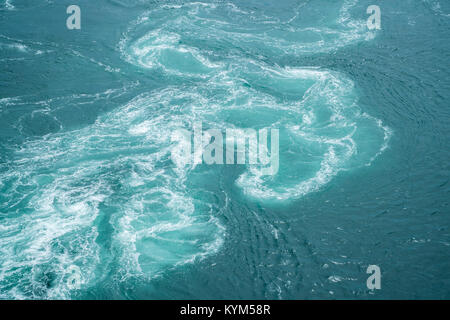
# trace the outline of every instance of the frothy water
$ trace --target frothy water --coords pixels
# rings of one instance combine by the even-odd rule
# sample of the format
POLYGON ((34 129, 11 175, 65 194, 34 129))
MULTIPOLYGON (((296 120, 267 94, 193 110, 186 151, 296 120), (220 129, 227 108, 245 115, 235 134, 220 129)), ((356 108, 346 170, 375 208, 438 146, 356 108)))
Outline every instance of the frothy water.
POLYGON ((99 118, 94 125, 79 130, 49 136, 45 139, 27 143, 17 154, 20 159, 11 165, 14 169, 2 174, 2 189, 11 195, 22 194, 20 201, 15 198, 16 203, 5 203, 2 207, 11 210, 22 201, 26 203, 26 212, 22 210, 12 217, 3 219, 2 226, 9 235, 1 238, 2 280, 8 285, 14 278, 15 273, 28 271, 32 279, 24 279, 17 288, 39 297, 43 293, 38 290, 48 281, 54 290, 44 290, 47 298, 57 298, 65 295, 59 289, 65 285, 63 278, 55 275, 64 275, 64 269, 75 263, 82 268, 85 281, 89 282, 99 267, 101 249, 95 240, 98 236, 98 226, 95 222, 114 214, 111 222, 114 229, 110 240, 120 256, 123 277, 141 273, 151 277, 165 268, 191 261, 216 251, 222 242, 223 227, 211 213, 214 208, 208 204, 192 198, 185 186, 186 174, 184 169, 175 167, 170 160, 170 134, 176 124, 175 117, 155 105, 164 101, 158 95, 152 100, 140 96, 122 108, 99 118), (19 253, 13 253, 19 244, 22 249, 19 253), (145 130, 138 129, 144 121, 145 130))
MULTIPOLYGON (((226 201, 218 200, 197 180, 216 178, 229 168, 213 167, 204 174, 201 168, 174 163, 171 159, 171 133, 180 128, 191 128, 197 120, 212 128, 276 128, 280 130, 280 169, 276 176, 263 176, 257 166, 242 167, 234 184, 248 200, 264 204, 291 202, 320 189, 341 172, 370 165, 388 146, 392 131, 378 119, 368 114, 358 106, 358 93, 353 82, 345 74, 316 67, 289 67, 267 62, 270 56, 310 55, 329 52, 375 38, 375 34, 366 30, 365 21, 353 20, 349 12, 356 1, 330 4, 330 15, 322 18, 320 28, 314 21, 314 13, 324 4, 302 3, 288 16, 278 16, 229 3, 162 5, 147 11, 130 24, 117 47, 121 57, 133 67, 145 72, 152 72, 171 83, 165 88, 142 93, 124 105, 98 117, 94 123, 75 130, 50 133, 41 138, 28 141, 15 152, 13 161, 0 174, 3 215, 0 226, 0 298, 70 298, 66 271, 72 264, 81 267, 83 289, 95 286, 110 271, 120 283, 134 276, 150 279, 173 267, 200 260, 219 251, 225 241, 226 229, 218 217, 226 207, 226 201), (106 266, 113 261, 117 266, 112 272, 106 266)), ((34 50, 21 43, 3 38, 0 46, 17 58, 34 50)), ((144 2, 113 1, 116 5, 133 6, 144 2)), ((5 9, 15 9, 11 1, 5 1, 5 9)), ((122 69, 111 67, 105 71, 119 73, 122 69)), ((3 105, 15 102, 1 99, 3 105)))
POLYGON ((345 1, 343 6, 334 10, 339 14, 322 28, 304 27, 295 23, 302 7, 287 22, 265 15, 255 16, 253 12, 237 8, 234 4, 211 4, 197 3, 182 5, 165 5, 145 13, 133 23, 120 45, 124 58, 139 67, 159 71, 166 76, 194 80, 196 85, 171 90, 167 93, 172 96, 179 95, 178 90, 182 90, 185 95, 195 95, 195 105, 185 112, 186 122, 200 121, 212 122, 211 127, 228 128, 248 128, 275 127, 281 129, 281 171, 274 177, 264 177, 259 168, 251 167, 238 178, 237 184, 246 195, 261 200, 286 200, 295 199, 318 189, 332 179, 339 171, 370 164, 387 146, 391 131, 378 120, 360 110, 354 84, 342 74, 317 68, 294 68, 269 65, 263 59, 264 55, 295 54, 307 54, 333 50, 339 46, 369 39, 374 36, 365 27, 365 21, 351 21, 348 11, 355 1, 345 1), (258 56, 252 58, 249 54, 258 47, 258 56))

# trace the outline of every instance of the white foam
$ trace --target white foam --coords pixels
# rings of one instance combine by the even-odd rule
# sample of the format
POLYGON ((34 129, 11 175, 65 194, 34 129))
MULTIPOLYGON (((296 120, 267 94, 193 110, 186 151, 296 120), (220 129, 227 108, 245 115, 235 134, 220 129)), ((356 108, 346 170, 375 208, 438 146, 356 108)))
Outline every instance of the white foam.
MULTIPOLYGON (((167 72, 181 76, 201 76, 197 73, 180 72, 172 67, 162 58, 165 52, 171 51, 190 54, 196 63, 201 63, 204 67, 212 69, 222 67, 209 59, 207 49, 180 43, 183 38, 210 39, 214 41, 229 43, 238 48, 249 50, 254 47, 261 46, 275 54, 312 54, 329 51, 361 41, 370 40, 375 35, 367 30, 365 21, 352 20, 348 11, 358 2, 354 0, 345 0, 335 21, 331 18, 330 27, 320 27, 300 26, 294 23, 294 18, 290 19, 288 23, 282 23, 276 19, 272 23, 278 23, 281 30, 274 30, 264 27, 269 17, 265 16, 260 21, 255 13, 239 9, 235 4, 227 3, 216 4, 192 3, 180 5, 164 5, 148 11, 143 14, 132 23, 122 39, 119 47, 126 60, 137 65, 148 68, 161 68, 167 72), (261 27, 261 32, 253 25, 246 26, 241 20, 240 26, 234 21, 229 21, 222 17, 219 12, 228 12, 227 19, 240 15, 243 20, 248 19, 253 20, 256 25, 261 27), (289 37, 303 33, 316 34, 319 40, 308 43, 303 41, 293 41, 289 37), (133 39, 134 30, 140 30, 146 27, 150 28, 147 34, 137 39, 133 39), (171 16, 168 20, 162 11, 171 7, 171 16), (332 36, 331 40, 323 41, 324 35, 332 36), (333 22, 339 26, 337 29, 333 22), (161 19, 162 14, 165 18, 161 19)), ((303 6, 298 6, 296 16, 303 6)))
MULTIPOLYGON (((166 162, 171 150, 170 133, 188 118, 184 115, 174 116, 168 109, 157 106, 170 105, 173 98, 190 96, 185 91, 169 89, 142 95, 123 106, 98 118, 94 124, 77 130, 48 135, 44 138, 27 142, 17 153, 17 159, 7 172, 0 174, 0 181, 13 183, 5 195, 16 202, 5 205, 10 208, 20 204, 29 208, 31 214, 18 216, 13 215, 3 220, 1 226, 9 233, 0 239, 0 281, 9 286, 6 295, 46 298, 68 298, 72 294, 65 283, 65 269, 74 264, 82 269, 84 289, 95 283, 94 273, 101 265, 100 248, 95 240, 98 235, 96 219, 101 216, 100 205, 117 207, 110 221, 114 230, 112 244, 121 262, 119 273, 125 277, 132 276, 154 277, 169 268, 203 258, 217 251, 222 242, 224 228, 212 216, 213 210, 198 209, 185 186, 187 172, 190 168, 168 166, 166 162), (18 267, 23 273, 23 284, 11 285, 13 274, 18 267), (46 269, 51 267, 55 280, 50 288, 44 282, 46 269), (76 239, 82 245, 74 249, 77 253, 68 254, 68 239, 76 239), (117 185, 124 186, 125 194, 115 198, 118 191, 114 191, 117 185), (14 254, 14 246, 23 245, 22 254, 14 254), (52 250, 55 243, 60 243, 61 253, 52 250), (155 248, 164 253, 166 260, 161 260, 155 248), (170 234, 177 234, 177 238, 171 238, 170 234), (34 271, 27 270, 35 267, 34 271)), ((196 93, 191 93, 191 101, 198 101, 196 93)), ((107 90, 106 95, 113 95, 113 90, 107 90)), ((91 98, 98 97, 95 93, 91 98)))
POLYGON ((4 4, 6 9, 9 10, 14 10, 15 8, 16 7, 12 4, 12 0, 5 0, 5 3, 4 4))

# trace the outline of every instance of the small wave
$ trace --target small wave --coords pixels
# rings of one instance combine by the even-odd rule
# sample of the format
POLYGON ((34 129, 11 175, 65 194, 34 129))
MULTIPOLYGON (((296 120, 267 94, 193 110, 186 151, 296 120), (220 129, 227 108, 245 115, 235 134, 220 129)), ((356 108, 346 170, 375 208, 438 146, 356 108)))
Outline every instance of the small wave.
POLYGON ((14 10, 15 8, 15 7, 12 2, 12 0, 4 0, 4 4, 3 4, 5 9, 8 10, 14 10))
POLYGON ((0 49, 2 52, 3 60, 24 60, 25 58, 30 59, 48 53, 53 51, 47 48, 46 46, 39 42, 31 41, 25 41, 18 39, 16 39, 2 35, 0 35, 0 49))

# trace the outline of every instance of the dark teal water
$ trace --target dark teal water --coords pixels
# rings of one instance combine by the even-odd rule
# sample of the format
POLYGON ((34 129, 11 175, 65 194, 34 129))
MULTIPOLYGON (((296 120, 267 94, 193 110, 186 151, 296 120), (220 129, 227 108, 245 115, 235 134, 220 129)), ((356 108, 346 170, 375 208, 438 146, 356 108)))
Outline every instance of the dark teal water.
POLYGON ((237 1, 190 2, 178 1, 114 0, 83 1, 1 0, 0 11, 0 298, 43 299, 266 299, 380 299, 450 298, 449 136, 450 60, 450 4, 444 0, 367 1, 363 0, 237 1), (171 159, 171 134, 180 127, 190 129, 200 120, 206 128, 278 128, 280 133, 280 164, 276 176, 261 176, 257 168, 243 165, 182 165, 171 159), (66 29, 66 8, 73 3, 81 7, 81 30, 66 29), (382 274, 381 289, 372 291, 366 287, 368 265, 379 265, 382 274), (369 31, 366 24, 368 5, 381 7, 381 30, 369 31), (74 267, 80 271, 79 288, 67 285, 74 267))

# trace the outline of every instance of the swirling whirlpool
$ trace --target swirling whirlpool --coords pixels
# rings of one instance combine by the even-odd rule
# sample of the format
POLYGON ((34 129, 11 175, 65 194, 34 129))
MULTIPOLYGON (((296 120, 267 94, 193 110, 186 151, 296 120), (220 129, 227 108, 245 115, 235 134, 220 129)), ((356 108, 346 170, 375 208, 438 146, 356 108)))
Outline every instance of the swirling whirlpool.
POLYGON ((369 165, 387 148, 391 132, 382 122, 360 109, 354 83, 343 74, 330 70, 281 66, 271 63, 267 57, 281 55, 309 55, 329 52, 339 47, 372 39, 375 35, 366 29, 365 22, 352 20, 348 12, 355 1, 344 1, 344 5, 336 4, 336 14, 320 27, 302 27, 298 21, 299 11, 308 9, 304 3, 287 21, 239 8, 229 3, 212 4, 198 3, 175 5, 161 5, 144 13, 130 24, 118 46, 121 56, 135 68, 154 74, 172 83, 163 89, 140 94, 128 103, 99 117, 94 124, 75 130, 50 134, 41 139, 26 142, 17 153, 17 160, 1 173, 1 192, 8 195, 1 209, 17 213, 3 219, 0 225, 0 291, 3 296, 61 298, 70 296, 65 270, 72 265, 80 266, 83 276, 83 288, 97 284, 110 272, 118 283, 133 277, 152 278, 171 268, 201 259, 218 251, 224 243, 226 228, 217 216, 226 207, 228 195, 221 197, 208 189, 202 179, 219 181, 223 170, 233 170, 223 166, 199 167, 176 165, 171 160, 171 133, 181 127, 190 129, 197 120, 211 128, 276 128, 280 130, 280 168, 276 176, 263 176, 257 167, 243 166, 233 185, 249 201, 264 203, 290 202, 319 190, 341 172, 369 165))

